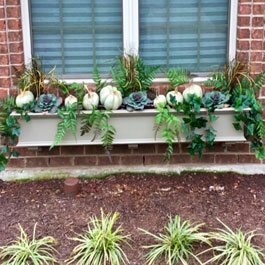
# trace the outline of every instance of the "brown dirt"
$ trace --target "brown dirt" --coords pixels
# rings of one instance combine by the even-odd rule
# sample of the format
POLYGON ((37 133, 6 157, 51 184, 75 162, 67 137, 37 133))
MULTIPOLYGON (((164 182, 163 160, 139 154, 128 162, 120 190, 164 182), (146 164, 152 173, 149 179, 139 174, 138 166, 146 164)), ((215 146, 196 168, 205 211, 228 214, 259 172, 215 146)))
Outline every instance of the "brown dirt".
MULTIPOLYGON (((123 225, 126 232, 132 235, 133 250, 125 247, 126 252, 132 264, 140 265, 145 263, 141 258, 145 251, 140 247, 153 241, 140 233, 138 226, 153 232, 161 232, 165 223, 167 223, 169 214, 179 215, 184 219, 206 223, 204 230, 209 231, 221 226, 216 219, 217 217, 233 229, 241 227, 246 230, 260 229, 260 233, 265 234, 265 175, 245 176, 234 173, 217 174, 209 173, 188 173, 178 176, 150 175, 124 174, 109 177, 105 179, 91 179, 81 180, 82 191, 75 197, 69 197, 63 193, 63 180, 44 180, 21 183, 15 182, 0 182, 0 245, 5 245, 18 234, 17 226, 18 222, 31 233, 34 223, 38 221, 38 231, 40 236, 52 235, 60 242, 56 249, 61 253, 57 257, 61 264, 65 264, 64 260, 68 257, 75 244, 69 238, 85 230, 90 216, 95 215, 99 216, 101 207, 106 213, 116 211, 120 213, 119 223, 123 225)), ((265 247, 265 237, 258 237, 254 243, 265 247)))

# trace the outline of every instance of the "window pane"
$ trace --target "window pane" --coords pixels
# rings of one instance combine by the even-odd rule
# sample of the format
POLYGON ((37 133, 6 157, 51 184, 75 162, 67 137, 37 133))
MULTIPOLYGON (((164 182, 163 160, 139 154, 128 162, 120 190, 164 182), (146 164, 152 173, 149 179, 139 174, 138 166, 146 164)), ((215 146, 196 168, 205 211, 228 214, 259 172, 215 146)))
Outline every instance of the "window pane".
POLYGON ((122 4, 121 0, 102 0, 98 1, 94 0, 31 0, 32 33, 33 35, 33 52, 34 56, 40 56, 43 66, 47 70, 56 64, 56 72, 64 74, 72 74, 93 73, 94 62, 97 62, 100 72, 109 72, 110 66, 113 62, 113 58, 121 54, 122 48, 122 4))
POLYGON ((226 60, 227 47, 228 17, 228 4, 229 0, 155 0, 140 0, 140 54, 148 65, 160 65, 165 68, 171 67, 182 66, 189 71, 198 72, 212 71, 225 64, 226 60))

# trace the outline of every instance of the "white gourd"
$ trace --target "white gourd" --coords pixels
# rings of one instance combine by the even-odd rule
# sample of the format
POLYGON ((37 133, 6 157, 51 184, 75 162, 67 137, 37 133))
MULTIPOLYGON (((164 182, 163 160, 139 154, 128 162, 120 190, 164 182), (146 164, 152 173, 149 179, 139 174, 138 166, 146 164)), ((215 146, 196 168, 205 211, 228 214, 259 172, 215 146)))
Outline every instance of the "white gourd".
POLYGON ((28 104, 34 100, 34 96, 32 92, 30 91, 24 91, 24 92, 22 91, 16 98, 16 105, 18 108, 22 108, 24 105, 28 104))
POLYGON ((97 93, 96 92, 88 91, 87 95, 86 93, 83 99, 83 105, 84 109, 88 110, 92 110, 93 108, 97 108, 99 103, 99 97, 97 93))
POLYGON ((166 97, 167 101, 167 103, 171 106, 175 106, 177 104, 182 104, 183 102, 183 97, 181 93, 176 90, 168 92, 166 97), (176 103, 171 102, 171 98, 170 95, 174 97, 175 97, 176 103))
POLYGON ((67 98, 66 96, 64 103, 65 107, 70 107, 75 103, 77 103, 77 98, 75 96, 71 95, 70 94, 67 98))
POLYGON ((198 97, 202 98, 202 90, 200 86, 195 84, 191 84, 190 86, 185 89, 183 93, 183 97, 186 102, 188 102, 188 95, 196 95, 198 97))
POLYGON ((154 100, 154 107, 157 108, 164 108, 166 105, 167 101, 165 96, 163 95, 158 95, 154 100))
POLYGON ((104 108, 107 110, 116 110, 121 106, 122 102, 122 97, 121 93, 117 88, 110 85, 109 85, 105 87, 100 91, 100 101, 103 106, 104 104, 104 108))

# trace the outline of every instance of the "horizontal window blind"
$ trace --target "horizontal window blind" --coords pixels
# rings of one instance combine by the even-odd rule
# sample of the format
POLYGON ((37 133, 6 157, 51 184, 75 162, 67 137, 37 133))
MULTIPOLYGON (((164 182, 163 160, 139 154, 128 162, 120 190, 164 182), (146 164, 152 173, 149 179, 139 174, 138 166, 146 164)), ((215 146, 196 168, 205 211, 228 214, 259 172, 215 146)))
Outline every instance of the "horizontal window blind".
POLYGON ((182 66, 189 71, 198 72, 212 71, 225 64, 227 51, 228 13, 229 0, 155 0, 140 0, 140 6, 139 10, 140 14, 140 54, 148 65, 160 65, 165 68, 171 67, 182 66))
POLYGON ((100 72, 108 73, 113 62, 113 58, 121 54, 123 42, 122 37, 122 0, 60 0, 31 0, 32 42, 33 40, 33 56, 40 57, 45 70, 47 70, 56 65, 56 72, 64 74, 81 74, 92 73, 94 65, 97 62, 100 72))

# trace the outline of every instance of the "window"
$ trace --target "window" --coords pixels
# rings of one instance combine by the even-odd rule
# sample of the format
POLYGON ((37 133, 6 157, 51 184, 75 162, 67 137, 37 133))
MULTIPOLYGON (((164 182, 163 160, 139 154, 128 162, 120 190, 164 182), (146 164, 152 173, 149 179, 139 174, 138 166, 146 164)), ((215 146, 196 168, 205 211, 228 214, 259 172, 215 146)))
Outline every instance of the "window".
POLYGON ((121 54, 123 50, 140 54, 148 65, 160 65, 164 68, 182 66, 186 69, 193 72, 207 72, 212 71, 226 62, 228 56, 230 60, 235 57, 236 37, 237 0, 136 0, 29 0, 22 2, 23 33, 25 52, 25 62, 29 61, 32 55, 41 57, 44 67, 48 69, 57 64, 57 73, 61 73, 66 77, 86 77, 93 72, 94 63, 97 62, 99 69, 102 73, 108 73, 115 57, 121 54))
POLYGON ((108 72, 111 63, 114 57, 122 53, 122 4, 121 0, 47 0, 31 0, 31 4, 30 8, 31 12, 32 36, 33 52, 34 56, 40 56, 44 68, 50 69, 55 64, 57 73, 68 74, 72 74, 89 73, 93 72, 93 67, 96 61, 101 72, 108 72))
POLYGON ((226 60, 227 50, 228 16, 228 0, 155 0, 140 0, 139 16, 140 22, 140 54, 148 65, 160 65, 165 68, 180 65, 189 70, 195 72, 213 71, 216 67, 225 65, 226 60))

